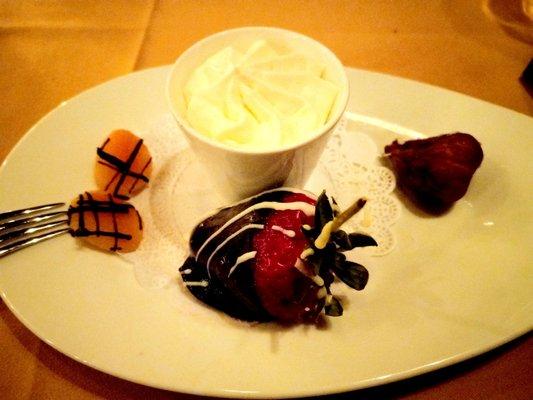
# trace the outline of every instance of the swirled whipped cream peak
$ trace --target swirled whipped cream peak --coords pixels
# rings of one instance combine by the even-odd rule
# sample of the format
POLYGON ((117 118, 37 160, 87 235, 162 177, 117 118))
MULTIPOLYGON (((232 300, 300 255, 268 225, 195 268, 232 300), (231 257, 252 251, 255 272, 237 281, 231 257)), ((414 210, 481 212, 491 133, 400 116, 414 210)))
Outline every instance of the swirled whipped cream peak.
POLYGON ((226 47, 211 56, 202 64, 194 70, 184 88, 184 94, 186 102, 186 118, 193 128, 210 138, 235 147, 253 150, 271 150, 284 146, 289 146, 303 141, 326 123, 340 89, 338 85, 324 78, 325 65, 288 48, 263 40, 257 40, 245 52, 233 46, 226 47))

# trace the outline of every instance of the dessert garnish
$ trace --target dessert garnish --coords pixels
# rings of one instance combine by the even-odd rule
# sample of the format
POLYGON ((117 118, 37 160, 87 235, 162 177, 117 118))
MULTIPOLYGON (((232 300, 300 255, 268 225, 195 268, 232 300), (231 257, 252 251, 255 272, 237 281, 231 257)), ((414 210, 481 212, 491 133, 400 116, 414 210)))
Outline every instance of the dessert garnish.
POLYGON ((97 185, 99 189, 113 194, 114 197, 124 200, 126 200, 143 189, 148 182, 152 171, 152 159, 149 151, 142 139, 138 137, 131 132, 126 130, 120 129, 112 132, 104 142, 101 147, 97 148, 97 157, 94 174, 97 185))
POLYGON ((311 193, 289 188, 279 188, 264 192, 228 207, 222 208, 195 227, 190 238, 191 255, 179 270, 187 289, 201 301, 238 319, 252 321, 266 321, 275 320, 285 323, 314 322, 323 309, 327 315, 336 316, 342 315, 343 311, 340 301, 331 294, 330 286, 336 277, 356 290, 363 290, 368 280, 368 271, 360 264, 347 260, 344 252, 357 247, 378 245, 371 237, 360 233, 347 233, 339 229, 342 224, 364 206, 365 200, 361 199, 341 214, 324 192, 317 198, 311 193))
POLYGON ((67 213, 71 235, 85 240, 92 245, 98 248, 115 252, 130 252, 135 250, 140 244, 143 234, 143 229, 141 217, 133 205, 115 198, 109 193, 100 191, 82 193, 72 200, 67 213))
POLYGON ((385 153, 391 162, 392 166, 397 178, 398 186, 413 202, 424 210, 431 213, 442 213, 451 207, 453 203, 465 195, 473 175, 482 162, 483 152, 480 143, 470 134, 457 132, 424 139, 410 140, 400 145, 397 140, 385 147, 385 153))

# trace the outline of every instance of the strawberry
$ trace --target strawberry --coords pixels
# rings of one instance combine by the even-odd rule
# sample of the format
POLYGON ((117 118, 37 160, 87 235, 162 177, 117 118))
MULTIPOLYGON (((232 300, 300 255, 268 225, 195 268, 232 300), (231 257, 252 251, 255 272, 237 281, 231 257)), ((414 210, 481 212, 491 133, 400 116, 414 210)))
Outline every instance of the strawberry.
MULTIPOLYGON (((334 219, 334 213, 327 197, 324 193, 316 200, 313 195, 287 188, 280 188, 265 192, 236 204, 222 209, 204 220, 194 229, 190 239, 191 255, 180 269, 183 280, 190 292, 201 301, 234 317, 246 320, 277 320, 286 323, 313 322, 325 305, 326 315, 342 315, 342 308, 337 300, 331 296, 329 287, 334 275, 357 290, 363 289, 369 274, 363 266, 346 260, 342 252, 357 246, 377 245, 375 241, 366 235, 350 234, 334 229, 329 239, 318 244, 317 238, 327 223, 339 225, 350 216, 342 214, 334 219)), ((352 214, 363 206, 363 201, 350 209, 352 214)))
POLYGON ((398 181, 399 188, 416 204, 430 213, 440 213, 450 208, 453 203, 465 195, 473 175, 482 162, 483 152, 480 143, 471 135, 458 132, 425 139, 411 140, 399 145, 397 140, 385 147, 385 152, 391 162, 398 181))
MULTIPOLYGON (((324 302, 316 297, 320 286, 294 266, 298 263, 303 264, 300 268, 310 269, 300 257, 305 248, 309 247, 308 241, 301 230, 302 225, 309 225, 313 224, 313 218, 298 210, 285 210, 275 212, 267 218, 265 228, 254 237, 254 247, 257 251, 255 269, 255 283, 258 294, 263 306, 269 314, 280 320, 294 322, 313 319, 321 309, 320 304, 324 302)), ((301 201, 315 205, 315 200, 301 194, 293 194, 285 197, 282 202, 301 201)))

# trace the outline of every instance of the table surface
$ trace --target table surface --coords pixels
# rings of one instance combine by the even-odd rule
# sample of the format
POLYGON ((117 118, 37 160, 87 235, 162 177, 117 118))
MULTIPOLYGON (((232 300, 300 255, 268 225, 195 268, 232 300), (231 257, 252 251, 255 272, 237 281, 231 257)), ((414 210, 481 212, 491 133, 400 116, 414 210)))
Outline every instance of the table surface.
MULTIPOLYGON (((345 65, 391 74, 455 90, 529 115, 533 114, 533 99, 518 79, 533 55, 531 20, 525 31, 506 23, 514 11, 505 0, 450 0, 441 2, 421 0, 317 1, 266 0, 158 1, 46 1, 42 2, 7 0, 0 3, 0 90, 3 100, 0 110, 0 163, 29 128, 61 102, 95 85, 132 71, 172 63, 177 56, 196 41, 212 33, 233 27, 257 25, 277 26, 306 34, 317 39, 333 50, 345 65)), ((165 398, 189 399, 194 397, 145 387, 112 377, 80 364, 56 351, 41 341, 23 326, 0 300, 0 395, 3 399, 82 398, 124 399, 165 398)), ((489 353, 463 363, 413 379, 331 398, 351 398, 454 399, 482 398, 487 399, 533 399, 533 338, 527 335, 489 353)))

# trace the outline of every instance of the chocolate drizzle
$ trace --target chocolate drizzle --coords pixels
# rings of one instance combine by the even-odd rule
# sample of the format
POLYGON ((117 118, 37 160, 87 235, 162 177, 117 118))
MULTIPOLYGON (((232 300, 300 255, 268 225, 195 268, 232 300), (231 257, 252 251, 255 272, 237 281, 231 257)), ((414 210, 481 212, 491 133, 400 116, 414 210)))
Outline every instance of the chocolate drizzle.
POLYGON ((101 147, 97 148, 97 155, 102 159, 97 162, 115 171, 116 172, 106 186, 104 191, 108 191, 112 184, 118 179, 113 192, 113 196, 120 199, 127 199, 130 197, 120 193, 120 190, 124 184, 127 176, 135 178, 132 184, 127 191, 128 195, 132 193, 140 180, 147 183, 149 182, 149 178, 143 174, 151 163, 152 159, 151 156, 142 168, 140 174, 131 170, 132 165, 138 154, 143 144, 143 140, 139 139, 126 161, 123 161, 117 157, 105 151, 105 147, 110 141, 109 137, 101 147))
POLYGON ((251 321, 268 321, 274 319, 263 306, 256 290, 254 277, 255 257, 242 257, 254 251, 253 237, 263 228, 265 222, 276 210, 275 205, 283 206, 285 197, 295 193, 293 189, 277 188, 257 195, 241 202, 218 210, 215 214, 208 217, 195 227, 191 235, 190 242, 191 255, 179 269, 183 281, 188 290, 199 300, 237 319, 251 321), (243 215, 217 234, 220 228, 239 214, 243 215), (252 207, 261 203, 269 204, 264 208, 252 207), (241 265, 234 270, 235 265, 241 265))
MULTIPOLYGON (((75 206, 70 206, 67 212, 69 226, 73 215, 78 215, 78 228, 70 230, 71 235, 75 237, 82 237, 97 236, 110 237, 114 238, 114 245, 108 250, 113 251, 121 250, 119 244, 119 240, 131 240, 133 236, 119 231, 117 218, 117 214, 128 214, 130 209, 134 209, 132 205, 124 203, 118 203, 113 200, 113 196, 110 194, 107 195, 107 200, 95 200, 91 193, 87 192, 84 194, 80 194, 75 206), (100 217, 106 214, 110 214, 113 222, 113 231, 108 231, 101 229, 100 217), (92 213, 95 223, 95 230, 91 230, 86 227, 86 217, 87 213, 92 213)), ((137 213, 140 228, 142 229, 142 223, 139 214, 137 213)))

